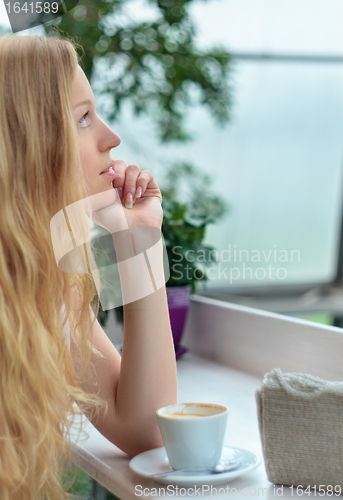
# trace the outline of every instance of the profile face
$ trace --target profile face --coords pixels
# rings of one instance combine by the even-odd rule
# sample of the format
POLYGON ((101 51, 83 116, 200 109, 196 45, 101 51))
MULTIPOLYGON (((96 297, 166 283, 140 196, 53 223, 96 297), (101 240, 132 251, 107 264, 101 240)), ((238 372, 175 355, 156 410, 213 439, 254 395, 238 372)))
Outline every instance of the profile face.
POLYGON ((75 79, 73 84, 72 101, 73 111, 77 127, 78 143, 81 162, 84 175, 90 196, 113 188, 111 183, 112 178, 100 175, 104 170, 108 168, 112 159, 109 151, 119 145, 121 141, 120 137, 107 126, 102 119, 98 116, 96 112, 94 95, 90 85, 81 67, 78 65, 75 79))

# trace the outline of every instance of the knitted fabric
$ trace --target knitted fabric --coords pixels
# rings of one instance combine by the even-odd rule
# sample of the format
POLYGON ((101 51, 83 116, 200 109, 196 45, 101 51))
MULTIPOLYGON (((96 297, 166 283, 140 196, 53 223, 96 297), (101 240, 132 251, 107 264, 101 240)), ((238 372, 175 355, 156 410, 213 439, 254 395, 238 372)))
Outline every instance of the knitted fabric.
POLYGON ((261 389, 256 391, 256 397, 259 427, 267 476, 270 481, 277 484, 319 488, 326 489, 337 486, 343 488, 343 382, 327 381, 311 375, 300 373, 282 373, 280 369, 275 369, 265 375, 262 384, 261 389))

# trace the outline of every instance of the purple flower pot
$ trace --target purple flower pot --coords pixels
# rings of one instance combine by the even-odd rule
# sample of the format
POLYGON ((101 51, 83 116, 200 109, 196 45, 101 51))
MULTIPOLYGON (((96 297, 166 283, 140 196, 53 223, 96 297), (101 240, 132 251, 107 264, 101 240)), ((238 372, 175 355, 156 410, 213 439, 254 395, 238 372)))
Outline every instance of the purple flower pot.
POLYGON ((171 327, 176 355, 176 359, 188 350, 184 347, 180 346, 180 342, 182 335, 185 323, 190 302, 191 285, 183 285, 185 286, 166 287, 167 297, 171 327))

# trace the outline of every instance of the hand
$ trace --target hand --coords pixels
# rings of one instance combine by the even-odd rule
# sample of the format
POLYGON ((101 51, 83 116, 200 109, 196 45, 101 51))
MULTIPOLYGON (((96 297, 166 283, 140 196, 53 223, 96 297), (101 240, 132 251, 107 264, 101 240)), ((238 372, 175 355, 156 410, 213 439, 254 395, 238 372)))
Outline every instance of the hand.
POLYGON ((97 224, 112 232, 121 228, 118 225, 118 216, 123 212, 117 208, 123 209, 128 226, 149 226, 161 228, 163 217, 163 213, 161 205, 162 200, 162 196, 159 188, 151 173, 147 170, 140 171, 139 165, 133 164, 127 166, 123 160, 115 160, 113 168, 116 174, 113 183, 114 192, 109 190, 90 198, 91 201, 96 199, 96 203, 93 204, 92 220, 97 224), (131 198, 132 208, 126 208, 130 206, 130 201, 129 192, 133 198, 131 198), (119 200, 122 205, 117 205, 119 200))

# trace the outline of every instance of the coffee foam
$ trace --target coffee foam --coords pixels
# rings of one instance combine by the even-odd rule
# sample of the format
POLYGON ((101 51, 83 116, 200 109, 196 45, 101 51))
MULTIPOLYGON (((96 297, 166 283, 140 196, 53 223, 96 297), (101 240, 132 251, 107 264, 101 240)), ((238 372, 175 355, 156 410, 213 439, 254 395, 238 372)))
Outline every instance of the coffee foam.
POLYGON ((227 408, 221 405, 214 404, 198 403, 180 403, 175 405, 171 405, 170 407, 162 408, 163 411, 158 411, 159 415, 164 416, 168 416, 176 418, 181 417, 200 417, 211 416, 219 414, 227 411, 227 408))
POLYGON ((182 417, 202 417, 207 415, 194 414, 190 413, 186 414, 178 412, 174 412, 172 413, 168 413, 168 416, 173 417, 177 417, 175 418, 182 417))

